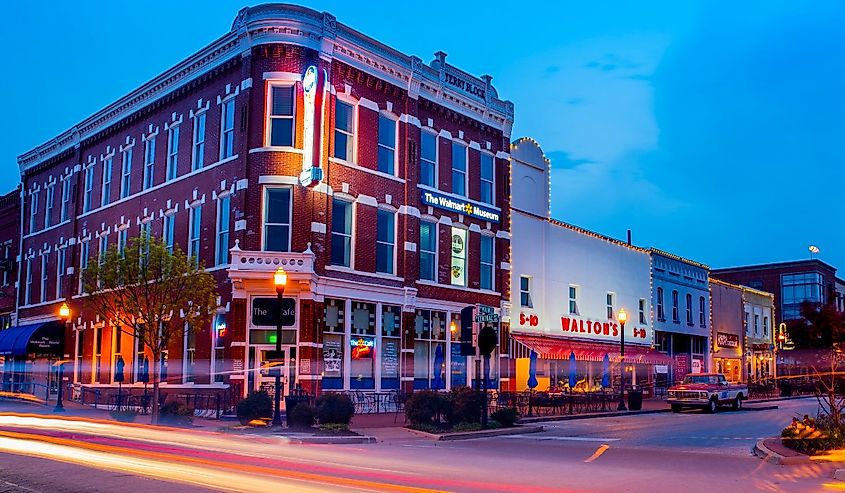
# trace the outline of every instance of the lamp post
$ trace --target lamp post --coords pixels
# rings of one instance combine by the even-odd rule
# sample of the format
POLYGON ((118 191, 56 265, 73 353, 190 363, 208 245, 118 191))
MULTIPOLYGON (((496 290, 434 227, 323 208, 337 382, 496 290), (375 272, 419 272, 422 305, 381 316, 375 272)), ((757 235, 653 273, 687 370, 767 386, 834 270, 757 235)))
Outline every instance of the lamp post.
MULTIPOLYGON (((280 265, 274 274, 274 283, 277 295, 277 303, 278 307, 276 329, 276 333, 275 350, 274 354, 276 359, 280 358, 281 352, 282 326, 282 302, 287 280, 287 273, 280 265)), ((281 406, 281 367, 276 364, 273 369, 275 376, 275 407, 272 425, 280 427, 281 423, 280 404, 281 406)))
MULTIPOLYGON (((58 376, 57 397, 57 401, 53 412, 64 412, 63 401, 63 372, 64 360, 60 359, 58 363, 58 376)), ((63 303, 59 310, 60 319, 64 322, 66 330, 70 320, 70 309, 67 303, 63 303)))
POLYGON ((617 317, 621 327, 620 330, 620 398, 617 410, 622 411, 627 410, 624 398, 624 388, 625 386, 624 381, 625 365, 624 361, 625 333, 625 324, 627 320, 627 314, 624 309, 624 308, 620 309, 617 317))

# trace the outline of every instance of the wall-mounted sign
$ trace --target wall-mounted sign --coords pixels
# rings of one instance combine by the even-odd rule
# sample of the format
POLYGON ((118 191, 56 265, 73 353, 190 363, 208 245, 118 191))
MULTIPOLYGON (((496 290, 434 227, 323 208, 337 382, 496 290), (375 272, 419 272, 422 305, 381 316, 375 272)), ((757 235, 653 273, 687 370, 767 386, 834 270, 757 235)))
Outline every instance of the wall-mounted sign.
POLYGON ((494 209, 473 203, 466 200, 453 198, 439 193, 428 191, 422 191, 422 203, 431 206, 455 212, 471 217, 494 223, 500 223, 500 213, 494 209))
POLYGON ((467 246, 466 242, 467 230, 461 228, 451 227, 451 264, 450 277, 452 285, 466 286, 466 254, 467 246))
MULTIPOLYGON (((276 326, 279 313, 278 302, 278 298, 253 298, 252 303, 251 320, 253 326, 276 326)), ((296 325, 295 312, 296 300, 292 298, 283 298, 282 303, 282 327, 296 325)))
POLYGON ((351 359, 369 359, 373 357, 374 339, 370 338, 353 338, 350 340, 351 352, 351 359))
MULTIPOLYGON (((564 333, 573 334, 582 334, 587 337, 598 339, 619 338, 619 324, 613 321, 598 321, 579 319, 563 316, 561 319, 561 328, 564 333)), ((628 327, 629 333, 625 336, 632 337, 634 341, 639 340, 645 340, 647 337, 647 330, 641 327, 637 327, 632 324, 628 327)))
POLYGON ((703 371, 703 362, 701 359, 697 358, 693 358, 691 361, 691 373, 695 374, 702 373, 703 371))
POLYGON ((318 69, 313 65, 308 67, 303 75, 302 84, 304 95, 304 107, 303 160, 302 171, 299 178, 301 185, 309 187, 317 185, 323 179, 323 171, 321 167, 321 155, 319 151, 322 147, 322 132, 315 132, 315 128, 322 128, 322 120, 325 113, 325 81, 319 77, 318 69))
POLYGON ((724 333, 722 332, 717 332, 717 346, 721 348, 739 348, 739 336, 735 334, 724 333))
POLYGON ((483 99, 485 98, 485 87, 480 86, 470 81, 462 79, 449 73, 445 73, 445 82, 450 85, 473 96, 483 99))
POLYGON ((324 377, 337 377, 341 376, 342 364, 342 356, 343 358, 341 342, 338 340, 328 340, 324 342, 323 351, 324 377))

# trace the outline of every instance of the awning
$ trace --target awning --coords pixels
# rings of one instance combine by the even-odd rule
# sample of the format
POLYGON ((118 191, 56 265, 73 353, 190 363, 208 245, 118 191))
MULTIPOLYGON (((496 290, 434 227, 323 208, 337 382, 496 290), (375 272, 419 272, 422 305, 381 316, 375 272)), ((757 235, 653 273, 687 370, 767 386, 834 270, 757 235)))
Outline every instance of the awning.
MULTIPOLYGON (((576 341, 568 338, 529 334, 511 333, 511 337, 517 342, 538 353, 539 357, 546 359, 557 359, 564 360, 569 358, 571 353, 574 353, 577 361, 589 361, 598 362, 602 361, 606 353, 610 360, 618 363, 620 354, 618 344, 584 341, 576 341)), ((665 365, 672 364, 672 359, 667 355, 654 350, 649 347, 626 344, 624 362, 659 365, 665 365)))
POLYGON ((19 326, 0 331, 0 356, 15 357, 33 356, 38 357, 62 357, 64 353, 64 335, 65 324, 58 321, 52 321, 19 326))

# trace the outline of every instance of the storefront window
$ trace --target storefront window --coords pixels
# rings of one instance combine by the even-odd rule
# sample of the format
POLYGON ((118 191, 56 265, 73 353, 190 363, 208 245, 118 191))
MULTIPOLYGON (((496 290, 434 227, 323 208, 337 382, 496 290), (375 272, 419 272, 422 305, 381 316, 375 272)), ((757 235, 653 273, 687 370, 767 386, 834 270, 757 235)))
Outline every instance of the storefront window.
POLYGON ((401 327, 400 323, 401 319, 401 307, 397 306, 383 305, 381 314, 382 326, 382 336, 380 352, 381 368, 381 387, 383 390, 388 389, 399 389, 400 385, 399 359, 401 355, 401 327))
POLYGON ((451 387, 453 388, 468 385, 467 372, 467 357, 461 355, 460 335, 461 319, 459 313, 453 313, 450 325, 451 343, 451 360, 450 367, 451 387), (456 330, 451 330, 452 326, 456 330))
POLYGON ((352 320, 350 348, 351 353, 350 384, 351 389, 375 389, 374 371, 375 363, 375 304, 352 301, 352 320))
POLYGON ((343 389, 343 356, 345 336, 345 300, 326 299, 324 315, 325 325, 323 340, 323 374, 322 385, 324 389, 343 389))
POLYGON ((423 310, 417 310, 415 320, 414 371, 414 389, 445 389, 446 380, 445 376, 446 324, 446 314, 442 312, 423 310))

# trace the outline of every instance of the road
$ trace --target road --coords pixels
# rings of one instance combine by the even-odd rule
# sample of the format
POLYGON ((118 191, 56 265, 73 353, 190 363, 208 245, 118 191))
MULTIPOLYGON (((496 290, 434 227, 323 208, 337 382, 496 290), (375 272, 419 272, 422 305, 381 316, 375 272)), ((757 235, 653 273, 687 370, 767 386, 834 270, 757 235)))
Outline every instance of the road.
POLYGON ((834 465, 774 466, 752 456, 750 450, 757 439, 776 435, 793 415, 816 414, 814 400, 779 401, 780 410, 728 412, 709 415, 695 411, 545 423, 547 430, 542 433, 437 443, 408 432, 394 431, 378 445, 299 445, 275 436, 241 436, 136 425, 131 426, 80 418, 61 418, 13 413, 0 414, 0 492, 109 491, 190 491, 213 490, 238 491, 385 491, 640 492, 790 492, 845 491, 845 484, 829 479, 834 465))

